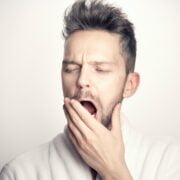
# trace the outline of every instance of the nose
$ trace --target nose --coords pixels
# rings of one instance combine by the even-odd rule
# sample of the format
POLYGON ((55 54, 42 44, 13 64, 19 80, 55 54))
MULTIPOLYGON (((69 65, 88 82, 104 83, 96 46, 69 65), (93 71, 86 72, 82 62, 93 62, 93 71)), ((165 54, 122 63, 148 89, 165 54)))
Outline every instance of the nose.
POLYGON ((80 88, 86 88, 84 87, 89 88, 90 86, 90 79, 89 74, 87 69, 82 67, 77 81, 77 86, 80 88))

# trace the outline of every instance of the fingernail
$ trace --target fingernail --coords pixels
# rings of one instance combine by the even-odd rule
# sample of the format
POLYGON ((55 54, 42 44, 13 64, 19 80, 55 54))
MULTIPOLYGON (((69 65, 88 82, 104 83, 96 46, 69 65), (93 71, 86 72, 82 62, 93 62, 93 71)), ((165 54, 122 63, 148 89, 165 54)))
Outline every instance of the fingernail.
POLYGON ((70 98, 66 97, 64 99, 64 103, 68 103, 69 99, 70 98))
POLYGON ((69 100, 73 103, 74 102, 76 102, 76 100, 74 99, 69 100))

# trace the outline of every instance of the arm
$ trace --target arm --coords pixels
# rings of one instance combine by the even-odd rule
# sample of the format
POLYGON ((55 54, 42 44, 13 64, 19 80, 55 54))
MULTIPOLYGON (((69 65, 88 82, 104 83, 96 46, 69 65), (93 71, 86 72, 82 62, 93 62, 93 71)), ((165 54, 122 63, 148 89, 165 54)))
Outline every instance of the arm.
POLYGON ((130 173, 126 165, 124 157, 124 147, 122 135, 121 131, 120 116, 120 109, 121 105, 117 104, 113 112, 111 120, 112 124, 111 125, 111 129, 108 129, 90 115, 81 105, 78 101, 74 100, 66 99, 65 102, 65 112, 68 122, 69 131, 68 132, 71 140, 79 154, 90 167, 96 170, 103 180, 132 180, 130 173))

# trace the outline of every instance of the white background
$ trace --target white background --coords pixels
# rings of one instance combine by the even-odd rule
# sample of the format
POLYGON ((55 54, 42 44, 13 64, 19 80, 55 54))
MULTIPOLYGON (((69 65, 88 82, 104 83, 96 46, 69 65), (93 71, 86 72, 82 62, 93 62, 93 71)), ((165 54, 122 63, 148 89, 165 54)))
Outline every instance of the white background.
MULTIPOLYGON (((63 40, 61 35, 63 11, 71 1, 51 0, 0 0, 0 170, 3 164, 15 156, 36 146, 50 140, 57 134, 62 131, 65 124, 62 108, 63 100, 61 86, 60 72, 63 49, 63 40)), ((155 135, 172 136, 180 140, 180 77, 179 73, 180 65, 180 0, 153 0, 149 1, 141 0, 121 0, 113 1, 127 13, 129 18, 135 25, 138 44, 138 51, 136 71, 140 73, 141 77, 141 84, 135 96, 126 100, 123 106, 123 110, 135 127, 146 134, 155 135)))

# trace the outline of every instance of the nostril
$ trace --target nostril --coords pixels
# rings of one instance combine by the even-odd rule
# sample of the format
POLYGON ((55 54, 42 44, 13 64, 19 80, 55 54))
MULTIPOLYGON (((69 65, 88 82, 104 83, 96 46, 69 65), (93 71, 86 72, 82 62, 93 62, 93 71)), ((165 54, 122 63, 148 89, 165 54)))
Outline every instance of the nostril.
POLYGON ((90 87, 89 83, 80 81, 78 81, 77 84, 78 87, 81 88, 86 88, 84 87, 88 88, 87 87, 89 88, 90 87))

